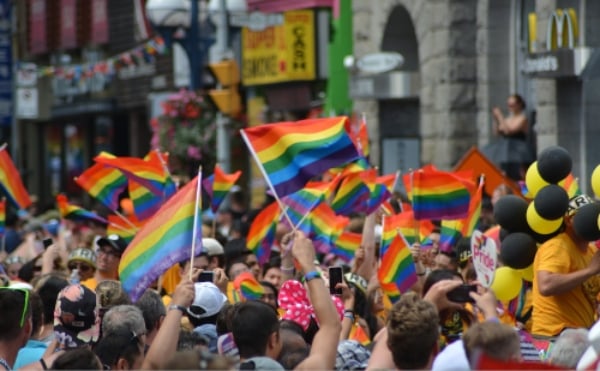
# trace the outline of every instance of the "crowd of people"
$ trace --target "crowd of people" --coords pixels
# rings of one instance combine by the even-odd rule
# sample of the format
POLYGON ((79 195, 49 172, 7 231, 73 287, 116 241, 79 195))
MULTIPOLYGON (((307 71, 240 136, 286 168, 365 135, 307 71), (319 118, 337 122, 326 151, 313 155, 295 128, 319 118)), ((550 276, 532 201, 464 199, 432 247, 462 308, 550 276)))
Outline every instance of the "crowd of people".
MULTIPOLYGON (((409 369, 464 370, 484 368, 487 362, 501 368, 533 367, 554 368, 596 367, 600 326, 593 326, 598 314, 596 301, 600 286, 600 256, 595 245, 576 236, 569 221, 577 213, 578 203, 569 209, 563 232, 540 246, 535 259, 533 282, 525 282, 520 294, 508 303, 496 299, 493 291, 479 284, 472 262, 469 239, 464 237, 451 251, 439 251, 439 228, 429 236, 430 246, 413 245, 410 249, 419 281, 393 304, 378 281, 381 212, 353 217, 347 228, 362 235, 362 243, 350 264, 317 252, 310 238, 281 224, 268 262, 261 265, 246 245, 245 237, 256 210, 248 211, 238 191, 233 193, 227 207, 203 224, 201 254, 170 269, 134 303, 119 282, 118 265, 128 243, 117 235, 108 235, 101 225, 63 220, 58 227, 32 219, 15 232, 22 242, 3 252, 0 294, 0 369, 44 370, 49 369, 306 369, 409 369), (235 282, 246 275, 261 285, 259 297, 244 296, 235 282), (337 295, 330 288, 329 267, 342 266, 344 280, 336 285, 337 295), (451 295, 466 287, 469 291, 460 300, 451 295)), ((493 224, 489 214, 482 211, 483 225, 493 224)), ((499 198, 495 194, 489 207, 499 198)))

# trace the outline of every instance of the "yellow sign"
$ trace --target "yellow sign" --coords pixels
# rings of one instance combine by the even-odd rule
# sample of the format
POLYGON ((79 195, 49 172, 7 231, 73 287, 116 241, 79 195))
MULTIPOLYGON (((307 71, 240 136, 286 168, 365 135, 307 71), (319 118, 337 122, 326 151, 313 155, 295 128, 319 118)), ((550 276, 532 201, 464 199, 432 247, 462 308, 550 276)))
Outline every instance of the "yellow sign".
MULTIPOLYGON (((577 14, 573 8, 567 9, 558 9, 553 12, 548 20, 546 35, 546 51, 550 51, 562 48, 575 48, 579 34, 577 14)), ((537 14, 531 12, 528 17, 529 29, 529 52, 538 52, 535 46, 535 42, 537 38, 537 14)))
POLYGON ((261 31, 252 31, 245 27, 242 31, 242 81, 245 86, 268 84, 288 81, 309 80, 314 80, 316 76, 315 47, 315 31, 314 12, 310 9, 284 12, 284 24, 269 27, 261 31))
MULTIPOLYGON (((257 209, 261 207, 264 203, 266 196, 267 185, 261 171, 257 166, 255 161, 250 160, 251 162, 250 180, 251 198, 251 207, 257 209)), ((266 102, 264 98, 260 97, 248 98, 247 107, 248 125, 251 127, 260 125, 264 123, 263 115, 266 107, 266 102)))

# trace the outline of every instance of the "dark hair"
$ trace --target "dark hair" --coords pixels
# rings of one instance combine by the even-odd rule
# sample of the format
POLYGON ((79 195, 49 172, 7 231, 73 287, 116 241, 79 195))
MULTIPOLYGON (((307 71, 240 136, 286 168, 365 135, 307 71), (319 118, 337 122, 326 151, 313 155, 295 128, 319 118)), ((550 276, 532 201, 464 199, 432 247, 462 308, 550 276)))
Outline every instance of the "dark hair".
POLYGON ((102 370, 102 365, 95 353, 90 349, 86 347, 81 347, 68 350, 57 358, 52 364, 51 369, 58 370, 102 370))
POLYGON ((57 297, 60 291, 70 284, 65 278, 55 274, 50 274, 45 278, 40 278, 40 283, 37 288, 37 292, 43 303, 43 307, 44 323, 47 324, 53 323, 54 319, 54 313, 57 297))
POLYGON ((248 358, 256 356, 264 356, 266 351, 269 338, 273 332, 279 332, 279 323, 276 310, 269 305, 260 301, 249 301, 241 303, 236 303, 232 320, 232 331, 235 343, 239 350, 239 354, 241 358, 248 358))
POLYGON ((271 283, 263 280, 264 281, 260 281, 260 284, 263 286, 270 288, 273 292, 275 296, 277 302, 278 295, 278 291, 276 287, 271 283))
POLYGON ((38 334, 40 329, 44 323, 44 305, 39 295, 35 292, 30 292, 29 297, 31 307, 32 317, 32 334, 38 334))
POLYGON ((526 108, 526 104, 523 98, 520 94, 515 93, 510 96, 510 97, 514 98, 517 103, 518 104, 520 105, 522 109, 524 109, 526 108))
POLYGON ((95 353, 99 357, 103 364, 111 367, 115 366, 120 358, 124 359, 128 362, 129 366, 132 366, 136 357, 140 356, 143 348, 140 349, 141 338, 130 330, 119 329, 111 332, 110 335, 103 337, 94 348, 95 353))
POLYGON ((430 272, 428 276, 427 276, 423 285, 422 292, 422 296, 424 297, 431 287, 436 283, 443 280, 451 280, 455 278, 460 278, 462 281, 462 276, 457 272, 452 270, 446 269, 437 269, 430 272))
POLYGON ((18 273, 18 275, 19 279, 25 282, 31 282, 34 276, 36 262, 41 259, 41 255, 39 255, 23 265, 20 269, 18 273))
MULTIPOLYGON (((0 289, 0 341, 10 341, 17 337, 22 328, 20 324, 25 304, 25 294, 22 290, 2 288, 4 289, 0 289)), ((25 320, 31 315, 31 303, 26 303, 29 305, 25 309, 25 320)))
POLYGON ((208 342, 206 338, 202 336, 198 333, 191 331, 184 330, 180 330, 177 347, 177 351, 188 350, 193 350, 196 346, 201 345, 208 346, 208 342))
POLYGON ((216 330, 218 337, 225 334, 231 332, 232 323, 232 319, 235 307, 229 303, 225 303, 219 312, 216 322, 216 330))
POLYGON ((166 316, 166 310, 161 297, 155 290, 151 289, 147 289, 137 302, 135 304, 142 312, 144 319, 145 325, 147 332, 150 332, 157 328, 161 317, 166 316))

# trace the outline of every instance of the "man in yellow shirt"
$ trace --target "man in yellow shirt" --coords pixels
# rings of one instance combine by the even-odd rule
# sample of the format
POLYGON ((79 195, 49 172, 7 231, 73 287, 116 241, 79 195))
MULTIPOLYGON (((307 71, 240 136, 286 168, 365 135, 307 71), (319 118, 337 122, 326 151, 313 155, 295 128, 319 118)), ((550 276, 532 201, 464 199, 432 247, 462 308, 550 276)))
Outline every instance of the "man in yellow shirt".
POLYGON ((532 335, 540 337, 556 337, 566 328, 589 328, 595 322, 596 304, 596 297, 600 289, 600 278, 596 275, 600 274, 600 253, 594 245, 578 236, 573 228, 573 217, 576 213, 578 208, 593 201, 587 195, 580 195, 570 201, 568 214, 565 218, 565 229, 562 233, 546 242, 539 247, 534 260, 533 300, 532 329, 532 335))
POLYGON ((81 282, 82 284, 94 292, 98 283, 107 280, 118 280, 118 268, 121 256, 127 247, 127 242, 117 235, 116 234, 112 234, 97 240, 96 264, 97 268, 93 277, 81 282))

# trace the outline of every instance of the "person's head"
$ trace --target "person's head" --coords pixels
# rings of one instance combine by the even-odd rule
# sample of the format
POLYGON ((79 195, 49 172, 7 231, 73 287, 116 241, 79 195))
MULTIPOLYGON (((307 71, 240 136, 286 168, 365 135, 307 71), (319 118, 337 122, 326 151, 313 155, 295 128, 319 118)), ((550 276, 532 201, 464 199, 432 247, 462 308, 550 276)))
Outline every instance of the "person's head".
POLYGON ((96 269, 96 256, 95 252, 90 249, 84 248, 79 248, 74 250, 69 254, 68 259, 67 266, 69 270, 69 273, 72 273, 74 269, 77 269, 81 281, 83 281, 93 277, 94 273, 96 269))
POLYGON ((202 349, 204 350, 208 350, 208 339, 196 332, 190 331, 185 329, 181 329, 179 335, 177 347, 177 351, 188 350, 198 350, 202 349))
POLYGON ((3 264, 5 268, 6 273, 10 280, 14 280, 18 279, 19 270, 22 268, 25 263, 25 259, 21 257, 17 256, 11 256, 5 260, 3 264))
POLYGON ((130 298, 123 288, 120 282, 116 280, 106 280, 99 283, 96 287, 97 305, 101 319, 107 311, 111 308, 118 305, 131 304, 130 298))
POLYGON ((434 257, 434 263, 433 270, 440 269, 449 269, 447 270, 457 271, 459 264, 457 254, 453 251, 441 251, 434 257))
POLYGON ((41 255, 38 256, 24 264, 18 271, 18 279, 25 282, 32 282, 36 278, 37 278, 41 275, 42 267, 42 262, 41 255))
POLYGON ((112 234, 97 240, 97 259, 96 263, 98 271, 104 274, 117 276, 119 262, 123 253, 127 247, 127 242, 117 235, 112 234))
POLYGON ((426 278, 422 288, 422 296, 425 296, 431 287, 436 283, 443 280, 457 280, 462 281, 462 276, 457 272, 452 270, 444 269, 440 269, 431 271, 426 278))
POLYGON ((580 359, 590 344, 588 337, 588 330, 581 328, 579 329, 567 329, 562 332, 552 347, 549 359, 550 364, 568 369, 575 369, 580 359))
POLYGON ((110 367, 111 370, 117 369, 134 370, 140 369, 143 361, 145 343, 142 336, 130 331, 124 329, 120 329, 111 333, 110 336, 103 336, 99 343, 95 346, 94 350, 96 354, 100 359, 103 365, 110 367))
POLYGON ((208 267, 203 269, 207 270, 213 270, 216 268, 224 268, 225 264, 225 254, 224 249, 221 243, 217 240, 213 238, 202 238, 202 246, 203 250, 202 255, 207 257, 208 263, 208 267))
POLYGON ((278 306, 277 301, 278 295, 278 291, 276 287, 271 283, 267 281, 261 281, 260 283, 263 288, 264 292, 262 296, 259 300, 260 300, 270 305, 274 308, 277 309, 278 306))
POLYGON ((166 314, 166 310, 161 297, 157 291, 148 288, 135 304, 142 312, 146 328, 146 333, 150 335, 158 331, 166 314))
POLYGON ((244 272, 250 271, 250 269, 248 265, 247 265, 245 261, 245 257, 238 257, 237 259, 229 263, 228 264, 227 268, 226 273, 229 278, 230 281, 234 281, 237 276, 244 272))
POLYGON ((43 276, 40 278, 34 288, 42 301, 43 307, 43 319, 45 325, 53 324, 54 320, 54 314, 57 298, 60 291, 70 284, 68 280, 62 276, 57 274, 52 273, 43 276))
POLYGON ((217 316, 227 301, 227 297, 220 291, 216 285, 210 282, 197 282, 194 284, 195 292, 194 301, 187 311, 187 315, 192 325, 196 327, 206 324, 216 324, 217 316))
POLYGON ((231 370, 234 365, 231 360, 223 356, 210 353, 205 351, 193 350, 182 350, 173 355, 170 360, 166 363, 165 368, 169 370, 189 370, 193 369, 198 370, 231 370))
POLYGON ((109 336, 114 333, 122 333, 126 332, 130 333, 134 333, 138 336, 143 336, 143 340, 145 343, 146 328, 142 311, 137 307, 133 305, 118 305, 113 307, 105 313, 102 322, 102 337, 109 336))
POLYGON ((488 357, 502 361, 507 361, 511 360, 516 361, 520 360, 521 356, 520 349, 520 339, 516 330, 510 326, 496 322, 487 321, 485 322, 477 323, 473 325, 464 333, 462 338, 467 358, 471 363, 478 354, 483 354, 488 357))
POLYGON ((252 253, 245 255, 245 262, 254 276, 257 280, 261 279, 261 268, 256 255, 252 253))
POLYGON ((17 289, 1 287, 0 292, 0 343, 14 343, 21 347, 25 345, 32 332, 32 312, 30 300, 30 291, 25 289, 17 289))
POLYGON ((44 305, 41 298, 35 291, 31 291, 29 296, 31 306, 32 316, 32 328, 31 337, 37 339, 41 329, 44 324, 44 305))
POLYGON ((221 309, 217 317, 216 326, 217 335, 220 336, 231 332, 233 313, 234 315, 235 306, 228 303, 225 304, 221 309))
POLYGON ((279 323, 277 313, 271 306, 259 301, 249 301, 241 303, 236 303, 232 320, 232 331, 235 342, 239 350, 240 358, 245 359, 257 356, 266 356, 273 359, 277 359, 281 350, 281 340, 279 332, 279 323))
POLYGON ((104 370, 103 365, 101 361, 91 349, 86 347, 70 349, 64 353, 57 357, 50 367, 53 370, 104 370))
POLYGON ((511 188, 506 185, 506 184, 502 183, 495 188, 492 194, 491 201, 493 207, 498 201, 498 200, 504 196, 508 195, 513 194, 513 192, 511 188))
POLYGON ((266 281, 270 283, 278 289, 281 287, 282 281, 282 273, 279 265, 275 266, 276 265, 266 264, 263 269, 263 281, 266 281))
POLYGON ((181 278, 189 277, 190 266, 194 270, 200 269, 201 270, 209 270, 209 259, 207 255, 202 254, 193 258, 192 266, 189 258, 183 261, 179 262, 180 269, 179 273, 181 278))
POLYGON ((96 309, 96 297, 95 293, 84 286, 77 284, 71 284, 59 292, 54 313, 54 334, 59 343, 59 347, 63 349, 80 347, 80 346, 93 344, 97 340, 99 335, 98 320, 96 309))
POLYGON ((286 369, 293 369, 308 356, 310 349, 304 338, 304 332, 301 326, 295 322, 290 320, 282 320, 280 323, 280 333, 282 348, 277 361, 286 369))
POLYGON ((520 113, 522 111, 526 108, 526 104, 524 100, 521 95, 517 94, 513 94, 508 97, 507 102, 507 106, 510 112, 516 113, 520 113))
POLYGON ((387 345, 391 352, 396 367, 403 369, 424 369, 430 365, 437 351, 437 343, 439 339, 439 319, 438 312, 434 305, 421 299, 413 291, 402 295, 400 299, 391 309, 387 326, 388 336, 387 345))

